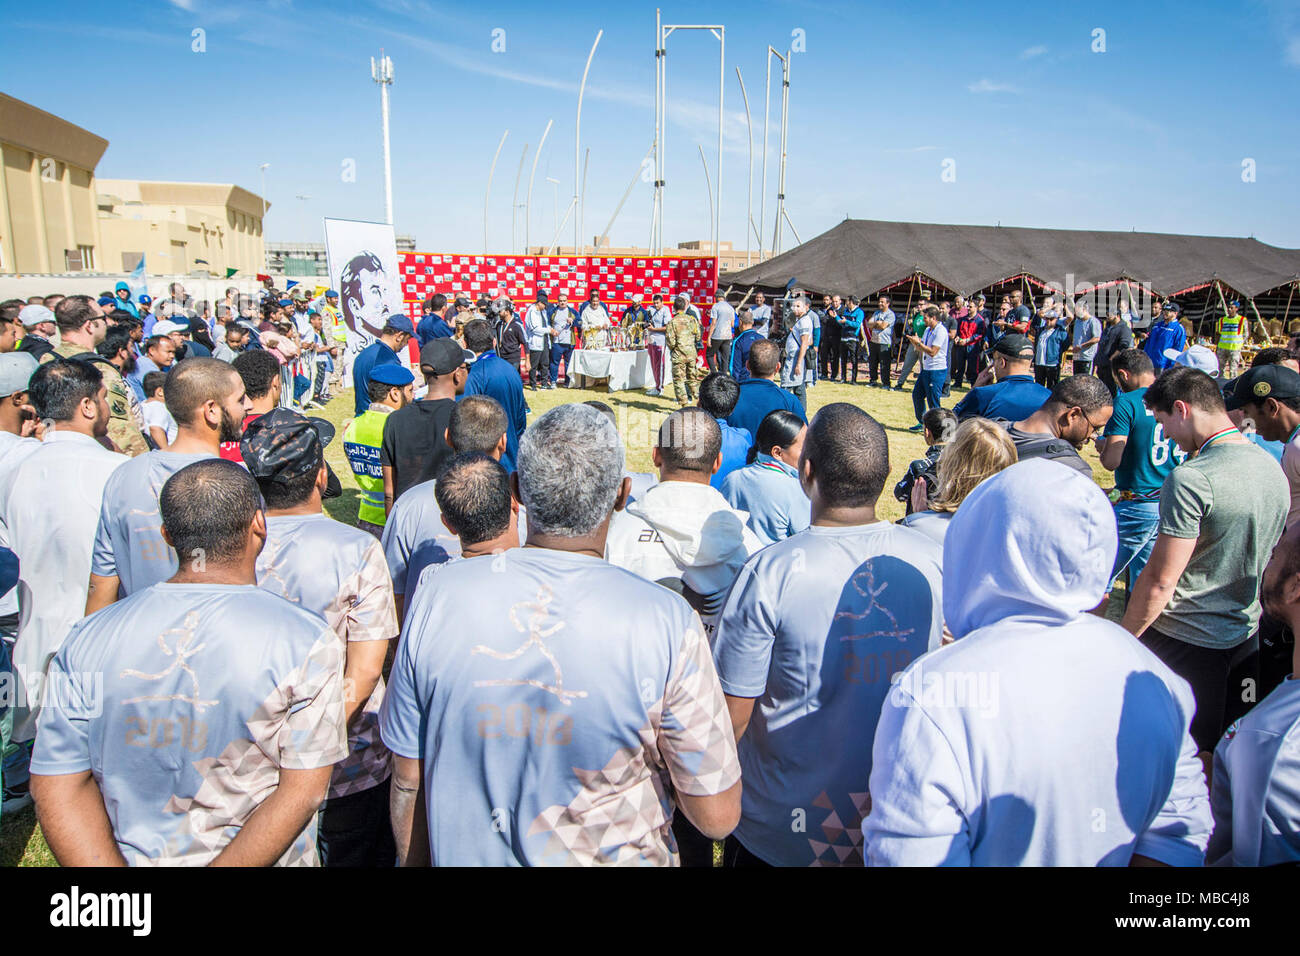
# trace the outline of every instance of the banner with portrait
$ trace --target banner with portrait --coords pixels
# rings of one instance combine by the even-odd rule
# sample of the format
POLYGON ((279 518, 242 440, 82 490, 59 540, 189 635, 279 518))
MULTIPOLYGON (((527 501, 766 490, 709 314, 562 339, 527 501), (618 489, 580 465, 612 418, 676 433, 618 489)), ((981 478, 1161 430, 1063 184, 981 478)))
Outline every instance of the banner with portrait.
POLYGON ((324 223, 327 265, 331 285, 339 294, 339 307, 347 328, 347 362, 379 337, 388 316, 404 314, 398 256, 393 225, 383 223, 325 218, 324 223))

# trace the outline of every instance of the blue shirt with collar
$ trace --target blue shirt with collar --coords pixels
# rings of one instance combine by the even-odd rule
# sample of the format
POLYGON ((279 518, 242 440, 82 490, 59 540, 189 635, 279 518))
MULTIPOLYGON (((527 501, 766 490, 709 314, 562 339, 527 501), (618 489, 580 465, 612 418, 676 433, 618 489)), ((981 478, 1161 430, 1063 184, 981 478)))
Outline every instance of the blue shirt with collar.
POLYGON ((840 316, 842 335, 842 340, 856 340, 862 327, 865 317, 863 310, 859 307, 841 312, 840 316))
POLYGON ((431 313, 422 317, 416 329, 417 338, 421 348, 430 341, 437 338, 452 337, 455 330, 440 316, 436 313, 431 313))
POLYGON ((492 349, 481 354, 470 368, 463 396, 481 394, 489 396, 501 404, 507 415, 507 447, 500 461, 507 472, 515 472, 520 436, 525 429, 528 409, 519 372, 492 349))
POLYGON ((747 367, 748 356, 754 342, 765 337, 763 333, 752 327, 736 336, 733 343, 730 374, 740 383, 751 379, 751 374, 747 367))
POLYGON ((721 432, 721 446, 722 462, 720 468, 710 479, 710 485, 716 489, 721 490, 724 479, 734 471, 744 467, 747 463, 748 452, 753 443, 753 437, 749 431, 729 425, 725 419, 716 419, 721 432))
POLYGON ((1051 390, 1036 383, 1030 374, 1010 375, 995 384, 972 389, 953 409, 959 422, 978 417, 991 419, 1004 418, 1014 422, 1022 421, 1038 410, 1051 395, 1051 390))
POLYGON ((806 423, 808 418, 799 399, 790 391, 782 388, 769 379, 750 378, 740 383, 740 396, 735 407, 726 420, 729 425, 746 430, 752 436, 756 436, 759 426, 766 415, 775 410, 786 409, 799 416, 806 423))
POLYGON ((397 353, 381 340, 377 339, 358 354, 353 364, 354 406, 354 415, 359 416, 368 410, 371 404, 368 392, 370 374, 375 366, 385 364, 401 364, 397 353))
POLYGON ((782 540, 808 528, 811 520, 811 504, 792 468, 765 453, 758 453, 755 461, 730 473, 721 490, 731 507, 749 513, 748 527, 765 545, 782 540))

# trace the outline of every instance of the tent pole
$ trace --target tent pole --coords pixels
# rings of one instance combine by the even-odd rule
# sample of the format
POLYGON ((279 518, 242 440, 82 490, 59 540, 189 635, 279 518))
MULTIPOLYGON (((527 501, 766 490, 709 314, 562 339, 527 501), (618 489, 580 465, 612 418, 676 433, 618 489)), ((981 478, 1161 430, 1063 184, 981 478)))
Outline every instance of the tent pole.
POLYGON ((1287 304, 1283 320, 1283 332, 1289 332, 1289 313, 1293 296, 1297 285, 1300 284, 1300 280, 1294 280, 1291 286, 1291 290, 1288 296, 1287 304))
MULTIPOLYGON (((1248 297, 1248 301, 1256 317, 1257 322, 1257 326, 1263 333, 1267 345, 1272 346, 1272 340, 1265 325, 1256 305, 1253 297, 1248 297)), ((1286 332, 1285 327, 1282 331, 1286 332)))

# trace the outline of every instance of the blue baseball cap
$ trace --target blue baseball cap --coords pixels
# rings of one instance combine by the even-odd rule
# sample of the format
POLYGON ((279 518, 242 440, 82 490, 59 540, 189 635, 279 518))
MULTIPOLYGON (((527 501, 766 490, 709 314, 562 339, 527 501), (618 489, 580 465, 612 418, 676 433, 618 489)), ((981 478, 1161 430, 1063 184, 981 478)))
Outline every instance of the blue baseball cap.
POLYGON ((1180 306, 1174 302, 1170 301, 1164 303, 1162 307, 1162 311, 1165 312, 1177 313, 1181 311, 1180 306))
POLYGON ((326 298, 338 298, 339 294, 337 290, 330 289, 325 292, 326 298))
POLYGON ((400 387, 414 383, 414 376, 412 372, 400 364, 387 363, 373 367, 369 377, 369 381, 400 387))
POLYGON ((145 294, 138 295, 137 302, 140 304, 151 304, 153 300, 149 295, 145 294))
POLYGON ((278 300, 277 305, 284 307, 293 305, 292 300, 288 298, 285 298, 278 300))
POLYGON ((112 296, 102 296, 97 301, 98 306, 114 305, 118 300, 112 296))
POLYGON ((390 314, 385 318, 386 324, 409 335, 415 335, 415 330, 413 324, 408 316, 401 314, 390 314))

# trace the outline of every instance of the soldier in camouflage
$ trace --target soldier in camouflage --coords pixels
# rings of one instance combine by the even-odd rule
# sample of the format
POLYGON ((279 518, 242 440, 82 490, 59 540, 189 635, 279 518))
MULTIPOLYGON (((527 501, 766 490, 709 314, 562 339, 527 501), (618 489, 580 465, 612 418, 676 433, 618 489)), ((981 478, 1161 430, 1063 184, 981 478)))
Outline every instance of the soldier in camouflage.
POLYGON ((702 331, 699 319, 687 310, 687 300, 679 294, 674 301, 674 314, 667 324, 666 339, 672 366, 672 379, 677 401, 684 406, 689 402, 694 403, 698 397, 697 384, 704 376, 697 363, 702 331))
POLYGON ((58 358, 79 358, 94 363, 102 374, 107 393, 107 402, 110 412, 108 435, 118 450, 133 457, 149 450, 143 435, 143 419, 130 388, 123 379, 117 368, 96 353, 95 348, 107 335, 107 321, 101 308, 87 295, 74 295, 63 299, 56 308, 55 316, 61 342, 53 351, 42 357, 42 364, 58 358))

